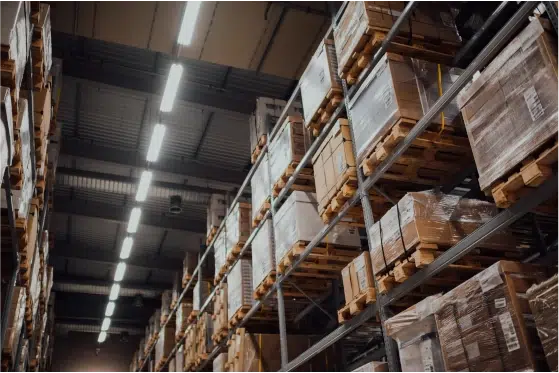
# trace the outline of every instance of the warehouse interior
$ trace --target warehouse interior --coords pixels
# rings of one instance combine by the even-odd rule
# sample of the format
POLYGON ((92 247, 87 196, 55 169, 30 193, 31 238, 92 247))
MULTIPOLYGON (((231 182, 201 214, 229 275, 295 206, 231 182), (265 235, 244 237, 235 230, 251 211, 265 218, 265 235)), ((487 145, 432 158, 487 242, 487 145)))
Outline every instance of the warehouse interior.
POLYGON ((457 371, 557 371, 557 2, 548 2, 252 2, 16 2, 2 2, 2 134, 0 145, 2 180, 2 371, 457 371))

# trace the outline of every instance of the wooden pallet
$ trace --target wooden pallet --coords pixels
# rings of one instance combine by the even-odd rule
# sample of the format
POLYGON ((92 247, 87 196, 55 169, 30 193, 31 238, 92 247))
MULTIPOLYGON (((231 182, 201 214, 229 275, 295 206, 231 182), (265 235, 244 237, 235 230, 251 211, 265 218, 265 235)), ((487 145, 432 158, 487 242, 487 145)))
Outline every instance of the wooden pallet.
MULTIPOLYGON (((249 235, 244 235, 246 236, 241 236, 235 245, 229 251, 226 258, 226 263, 227 267, 233 265, 239 256, 243 247, 248 239, 249 235)), ((246 257, 250 257, 251 253, 250 247, 242 254, 246 257)))
POLYGON ((229 329, 233 329, 245 316, 247 314, 251 307, 246 305, 245 305, 243 306, 242 306, 236 311, 235 312, 231 318, 230 318, 228 323, 229 329))
MULTIPOLYGON (((412 33, 410 42, 409 37, 411 36, 407 33, 404 35, 395 37, 388 47, 387 52, 390 52, 443 64, 450 65, 460 45, 452 42, 430 39, 420 35, 412 33)), ((356 44, 358 49, 354 51, 344 67, 341 76, 350 85, 355 84, 358 80, 362 71, 366 68, 372 59, 375 51, 379 48, 386 37, 389 30, 382 28, 372 27, 368 27, 366 31, 361 37, 360 42, 356 44)))
POLYGON ((212 226, 210 230, 207 235, 206 244, 207 245, 209 245, 214 238, 216 234, 219 227, 215 226, 212 226))
POLYGON ((254 164, 258 158, 267 142, 267 135, 262 135, 259 139, 257 144, 251 155, 251 163, 254 164))
MULTIPOLYGON (((360 254, 359 250, 355 248, 348 248, 338 245, 334 245, 322 243, 315 247, 303 262, 299 264, 298 268, 292 275, 296 277, 309 277, 319 279, 334 279, 339 277, 343 268, 360 254)), ((283 274, 286 272, 304 251, 309 242, 307 241, 298 241, 292 247, 277 264, 277 272, 283 274)))
MULTIPOLYGON (((412 247, 407 250, 409 256, 401 258, 395 261, 393 269, 384 269, 376 274, 378 289, 380 294, 385 294, 398 284, 404 282, 415 273, 422 268, 433 262, 437 257, 441 255, 449 248, 431 243, 421 242, 412 247)), ((514 260, 520 260, 523 256, 522 250, 511 247, 510 251, 498 250, 478 247, 474 249, 468 254, 449 266, 449 268, 441 275, 427 281, 428 284, 444 287, 456 285, 456 281, 451 280, 455 277, 463 278, 462 274, 466 273, 466 278, 485 269, 497 261, 505 259, 514 260)))
MULTIPOLYGON (((192 278, 192 275, 187 274, 183 274, 183 275, 181 283, 183 289, 185 288, 188 283, 192 278)), ((193 286, 197 281, 197 276, 196 276, 193 281, 191 285, 193 286)))
POLYGON ((254 291, 253 296, 255 300, 258 300, 262 298, 269 290, 273 285, 275 283, 276 277, 276 271, 271 271, 261 282, 256 288, 254 291))
POLYGON ((155 369, 155 371, 159 372, 163 368, 167 361, 167 359, 166 357, 162 357, 156 364, 155 369))
POLYGON ((218 330, 214 331, 211 338, 214 343, 217 344, 218 344, 228 336, 228 329, 226 328, 221 328, 218 330))
POLYGON ((214 285, 220 284, 219 283, 224 276, 228 268, 228 264, 226 262, 219 270, 218 274, 215 276, 214 281, 214 285))
MULTIPOLYGON (((309 192, 314 192, 315 190, 313 171, 312 167, 304 167, 301 171, 297 176, 295 183, 291 186, 291 190, 295 190, 309 192)), ((273 196, 277 197, 285 187, 286 183, 293 174, 299 163, 300 162, 292 162, 286 169, 283 173, 279 180, 275 183, 272 189, 273 196)))
POLYGON ((491 187, 487 189, 486 193, 490 193, 493 197, 497 206, 501 208, 507 208, 524 196, 540 185, 550 177, 554 177, 552 171, 557 169, 558 157, 558 144, 556 136, 556 137, 541 150, 523 161, 520 166, 514 169, 512 173, 508 173, 508 178, 495 182, 491 187))
POLYGON ((258 226, 263 219, 267 212, 269 211, 270 207, 270 197, 267 197, 263 204, 259 207, 257 215, 254 218, 252 223, 252 227, 254 228, 258 226))
POLYGON ((197 317, 200 311, 192 310, 187 319, 189 324, 193 323, 197 317))
POLYGON ((314 136, 318 136, 323 128, 328 122, 332 114, 338 107, 343 101, 343 90, 340 88, 332 87, 328 92, 324 98, 315 114, 313 115, 311 120, 307 122, 307 126, 311 129, 314 136))
POLYGON ((349 320, 353 317, 357 315, 367 307, 367 305, 374 303, 376 300, 376 292, 374 288, 369 288, 364 291, 358 295, 350 302, 338 311, 338 323, 342 324, 349 320))
MULTIPOLYGON (((425 131, 414 140, 412 144, 385 173, 381 179, 386 180, 392 180, 400 182, 409 182, 429 186, 436 186, 445 185, 454 175, 473 163, 473 157, 468 139, 451 134, 454 130, 448 125, 443 132, 425 131)), ((360 165, 365 176, 370 176, 386 158, 391 155, 395 147, 406 138, 412 128, 416 125, 417 121, 401 117, 392 127, 389 133, 379 141, 371 153, 366 156, 360 165)))

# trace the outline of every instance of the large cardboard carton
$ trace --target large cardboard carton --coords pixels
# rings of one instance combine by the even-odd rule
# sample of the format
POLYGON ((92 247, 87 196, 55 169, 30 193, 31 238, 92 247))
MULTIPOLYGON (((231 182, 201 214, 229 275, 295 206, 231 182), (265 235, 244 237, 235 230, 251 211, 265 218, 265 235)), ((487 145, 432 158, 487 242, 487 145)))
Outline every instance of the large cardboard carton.
POLYGON ((168 358, 170 353, 174 346, 175 342, 175 324, 169 323, 166 327, 160 330, 159 337, 157 340, 155 348, 155 360, 157 364, 168 358))
POLYGON ((242 258, 241 257, 233 267, 227 278, 228 279, 227 288, 227 312, 229 321, 234 316, 237 311, 244 307, 250 308, 254 302, 253 298, 252 275, 252 264, 250 259, 242 258))
POLYGON ((252 243, 252 273, 253 289, 256 290, 256 289, 268 275, 272 274, 276 270, 275 251, 275 247, 274 242, 271 242, 270 235, 273 231, 273 226, 271 220, 267 220, 255 237, 252 243))

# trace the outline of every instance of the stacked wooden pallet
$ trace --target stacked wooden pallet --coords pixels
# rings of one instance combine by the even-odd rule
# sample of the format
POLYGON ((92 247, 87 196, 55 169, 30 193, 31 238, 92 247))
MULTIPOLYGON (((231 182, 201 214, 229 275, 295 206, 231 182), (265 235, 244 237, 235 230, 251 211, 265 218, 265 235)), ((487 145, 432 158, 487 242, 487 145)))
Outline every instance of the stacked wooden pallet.
POLYGON ((212 339, 216 344, 220 343, 223 339, 227 337, 228 331, 228 321, 227 284, 223 282, 217 289, 215 294, 214 305, 214 309, 212 317, 213 321, 213 332, 212 339))

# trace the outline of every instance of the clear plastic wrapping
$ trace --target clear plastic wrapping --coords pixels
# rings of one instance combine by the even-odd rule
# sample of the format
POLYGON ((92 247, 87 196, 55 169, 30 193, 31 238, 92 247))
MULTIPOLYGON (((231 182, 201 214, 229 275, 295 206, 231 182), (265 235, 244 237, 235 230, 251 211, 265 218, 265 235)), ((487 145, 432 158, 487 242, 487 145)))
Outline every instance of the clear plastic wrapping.
POLYGON ((479 175, 480 189, 485 190, 515 167, 521 165, 522 161, 557 133, 558 116, 557 43, 545 30, 540 19, 536 18, 514 39, 501 52, 468 87, 462 90, 458 97, 479 175))
POLYGON ((210 282, 206 281, 202 281, 195 284, 193 291, 193 301, 192 306, 194 311, 199 311, 209 295, 211 291, 211 286, 210 282))
POLYGON ((213 321, 214 325, 213 327, 214 333, 220 332, 224 330, 227 331, 228 329, 228 298, 227 283, 222 283, 217 290, 215 294, 214 303, 213 321))
POLYGON ((196 322, 196 348, 198 356, 210 353, 213 347, 211 337, 213 333, 213 325, 210 313, 204 312, 196 322))
MULTIPOLYGON (((250 118, 249 122, 250 134, 250 151, 252 152, 259 143, 262 136, 266 136, 271 133, 286 105, 286 101, 278 99, 263 97, 259 97, 256 101, 256 109, 254 113, 250 118)), ((288 115, 302 115, 302 110, 301 103, 297 102, 294 102, 288 111, 288 115)))
POLYGON ((227 359, 228 358, 227 353, 221 353, 216 356, 216 357, 213 362, 213 372, 224 372, 226 371, 225 366, 227 359))
POLYGON ((528 289, 527 294, 530 308, 534 317, 538 335, 543 347, 548 366, 551 371, 558 371, 558 278, 556 274, 553 277, 539 284, 534 285, 528 289))
POLYGON ((39 19, 38 17, 39 24, 34 27, 38 27, 41 29, 42 49, 41 48, 42 56, 42 61, 44 66, 43 83, 45 84, 51 69, 52 61, 52 50, 51 31, 50 8, 50 4, 40 3, 39 19))
MULTIPOLYGON (((381 30, 386 33, 392 26, 405 7, 405 2, 395 1, 351 1, 348 5, 334 30, 334 37, 339 67, 338 71, 340 75, 349 67, 354 52, 359 51, 363 48, 362 36, 370 32, 370 28, 381 30)), ((454 20, 448 5, 429 2, 417 6, 410 17, 408 22, 404 22, 399 29, 399 34, 408 37, 411 29, 414 35, 419 35, 422 40, 424 36, 429 40, 441 40, 456 43, 460 41, 456 31, 454 20)))
POLYGON ((11 302, 9 306, 8 313, 7 328, 5 333, 5 337, 2 348, 3 352, 8 353, 12 356, 12 360, 15 358, 18 346, 19 339, 19 335, 22 329, 25 315, 26 289, 23 287, 15 286, 13 292, 11 302))
POLYGON ((331 89, 342 91, 342 85, 341 80, 337 73, 338 68, 335 49, 333 41, 325 39, 320 45, 311 59, 306 70, 301 78, 301 94, 305 123, 308 126, 327 96, 331 89))
POLYGON ((209 203, 207 209, 207 232, 209 233, 212 228, 218 228, 221 224, 226 215, 227 209, 227 205, 226 196, 221 194, 213 194, 210 196, 209 203))
POLYGON ((385 362, 377 361, 373 361, 365 364, 358 368, 353 370, 352 372, 388 372, 388 364, 385 362))
POLYGON ((260 230, 256 235, 252 243, 252 273, 253 289, 256 289, 266 277, 268 275, 276 269, 274 242, 270 242, 270 231, 273 227, 270 219, 267 219, 260 230))
POLYGON ((531 284, 538 282, 546 276, 543 267, 504 261, 500 261, 432 302, 442 354, 446 371, 539 371, 545 367, 545 361, 525 292, 531 284))
POLYGON ((342 279, 346 304, 349 304, 355 297, 366 293, 370 294, 372 291, 374 296, 374 277, 373 275, 369 252, 365 251, 358 256, 342 269, 342 279))
MULTIPOLYGON (((359 164, 373 149, 376 145, 391 129, 399 119, 420 120, 440 96, 439 88, 445 93, 461 73, 459 69, 441 66, 441 81, 439 85, 437 64, 407 57, 387 52, 381 59, 370 74, 366 77, 364 83, 350 102, 349 107, 352 117, 352 124, 355 136, 356 155, 359 164)), ((460 113, 455 99, 446 106, 444 111, 445 125, 451 125, 460 113)), ((440 114, 431 122, 438 126, 442 121, 440 114)))
POLYGON ((218 276, 220 271, 226 262, 227 251, 226 242, 226 231, 224 228, 218 235, 215 240, 213 248, 214 250, 214 260, 215 268, 214 272, 216 279, 218 276))
MULTIPOLYGON (((458 196, 448 195, 431 191, 408 193, 378 221, 368 230, 371 238, 371 257, 374 274, 376 274, 395 262, 399 257, 410 255, 404 250, 409 250, 419 243, 427 243, 440 245, 444 248, 452 246, 496 215, 498 211, 494 205, 484 201, 462 198, 458 196)), ((514 238, 503 229, 483 242, 481 246, 497 250, 512 250, 515 246, 514 238)))
POLYGON ((182 345, 177 351, 175 355, 175 368, 177 372, 183 372, 184 370, 184 348, 182 345))
POLYGON ((238 202, 233 206, 232 206, 226 220, 226 241, 227 255, 231 252, 236 245, 240 245, 244 243, 250 234, 251 230, 251 221, 250 217, 251 213, 251 204, 244 202, 238 202))
POLYGON ((232 318, 236 312, 244 306, 251 308, 254 302, 253 296, 252 277, 252 264, 250 259, 242 258, 237 261, 237 262, 232 269, 227 278, 227 297, 228 319, 232 318))
POLYGON ((292 163, 298 163, 303 157, 310 146, 310 135, 304 126, 301 117, 289 116, 281 125, 281 127, 269 144, 269 151, 270 173, 272 184, 276 183, 292 163))
POLYGON ((269 155, 265 154, 263 159, 257 168, 251 180, 251 203, 252 209, 251 220, 254 220, 259 213, 260 209, 268 198, 270 197, 270 193, 271 187, 270 183, 269 172, 268 156, 269 155))
POLYGON ((386 333, 397 341, 402 371, 424 371, 428 372, 439 371, 445 371, 444 361, 442 357, 440 343, 438 336, 434 313, 433 304, 441 295, 436 295, 428 297, 411 307, 402 312, 392 317, 385 322, 386 333))
POLYGON ((1 31, 0 35, 1 45, 9 47, 8 54, 8 59, 13 60, 15 72, 15 97, 19 97, 19 89, 23 79, 25 67, 31 43, 30 5, 30 1, 14 1, 12 2, 2 2, 1 7, 1 31))
POLYGON ((5 87, 0 87, 0 100, 1 98, 0 107, 1 107, 0 116, 2 127, 2 136, 0 136, 0 171, 3 175, 6 167, 11 164, 14 153, 13 116, 11 99, 10 94, 10 89, 5 87), (8 128, 8 137, 7 139, 5 128, 8 128))
MULTIPOLYGON (((275 252, 276 262, 281 261, 288 251, 299 241, 311 241, 325 225, 318 215, 317 208, 316 195, 312 193, 293 191, 277 212, 274 221, 275 252)), ((336 225, 322 241, 324 243, 336 244, 351 247, 360 247, 360 239, 357 229, 344 225, 336 225)))

